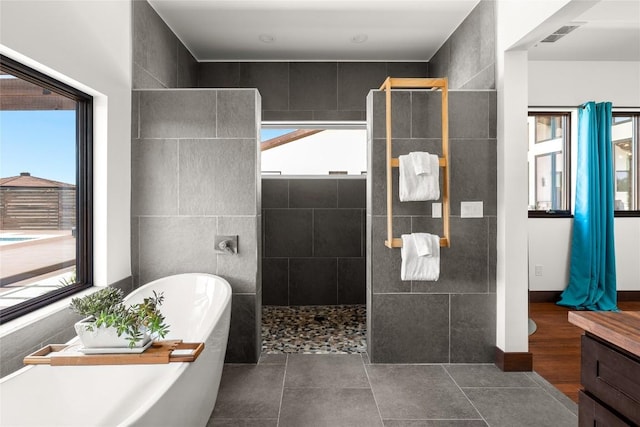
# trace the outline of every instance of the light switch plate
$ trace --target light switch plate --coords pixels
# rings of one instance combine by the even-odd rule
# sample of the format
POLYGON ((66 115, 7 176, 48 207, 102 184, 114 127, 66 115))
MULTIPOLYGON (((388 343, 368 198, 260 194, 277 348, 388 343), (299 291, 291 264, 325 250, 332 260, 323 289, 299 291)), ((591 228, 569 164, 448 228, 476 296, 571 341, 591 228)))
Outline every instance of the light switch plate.
POLYGON ((475 201, 473 202, 461 202, 461 218, 483 218, 483 201, 475 201))
POLYGON ((440 203, 432 203, 432 218, 441 218, 442 216, 442 204, 440 203))

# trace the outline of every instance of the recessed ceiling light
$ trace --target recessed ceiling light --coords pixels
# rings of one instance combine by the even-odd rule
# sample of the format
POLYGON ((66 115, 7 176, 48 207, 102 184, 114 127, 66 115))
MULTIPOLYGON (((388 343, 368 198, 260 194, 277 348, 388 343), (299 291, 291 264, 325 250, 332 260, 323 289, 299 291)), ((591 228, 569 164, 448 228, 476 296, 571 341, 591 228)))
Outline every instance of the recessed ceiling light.
POLYGON ((350 39, 352 43, 357 43, 357 44, 366 42, 368 40, 368 36, 366 34, 360 33, 362 34, 357 34, 352 37, 350 39))
POLYGON ((259 40, 265 43, 271 43, 275 42, 276 39, 275 36, 274 36, 270 34, 260 34, 259 36, 259 40))

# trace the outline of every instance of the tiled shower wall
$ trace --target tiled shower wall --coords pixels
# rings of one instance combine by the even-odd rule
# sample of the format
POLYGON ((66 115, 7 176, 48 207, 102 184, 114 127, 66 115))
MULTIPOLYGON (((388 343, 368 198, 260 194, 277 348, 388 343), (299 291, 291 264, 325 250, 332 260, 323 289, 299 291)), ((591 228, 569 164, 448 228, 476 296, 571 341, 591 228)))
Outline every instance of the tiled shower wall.
POLYGON ((371 89, 378 89, 387 76, 400 77, 427 77, 429 65, 425 62, 237 62, 228 63, 220 62, 200 63, 198 71, 198 87, 223 88, 250 87, 258 89, 262 96, 263 120, 268 121, 334 121, 365 120, 366 96, 371 89))
MULTIPOLYGON (((367 211, 367 284, 368 288, 370 348, 375 361, 432 360, 458 362, 473 360, 494 361, 488 348, 495 340, 495 111, 495 92, 468 92, 468 97, 489 98, 488 109, 481 98, 466 104, 465 92, 451 92, 452 180, 452 248, 443 250, 441 279, 436 283, 399 282, 399 251, 384 248, 384 174, 379 141, 384 135, 380 106, 376 106, 376 121, 371 115, 374 106, 364 104, 369 89, 378 88, 385 77, 449 77, 450 88, 491 89, 495 87, 495 49, 494 6, 492 1, 483 0, 428 63, 369 63, 347 62, 301 63, 206 63, 198 64, 146 1, 133 1, 133 88, 192 87, 256 87, 261 92, 263 120, 362 120, 367 117, 374 156, 370 156, 369 169, 370 182, 375 185, 367 189, 369 198, 376 194, 367 211), (484 200, 485 217, 480 219, 459 218, 460 200, 484 200)), ((229 343, 231 359, 242 361, 255 359, 258 324, 251 322, 259 322, 260 282, 258 277, 254 287, 234 289, 234 321, 229 343)), ((419 118, 423 111, 418 95, 411 95, 393 108, 413 115, 395 118, 394 135, 402 139, 403 149, 426 138, 437 152, 439 131, 433 130, 426 134, 424 130, 437 125, 439 119, 419 118), (396 127, 403 130, 396 135, 396 127)), ((430 205, 408 204, 397 211, 403 215, 396 223, 396 234, 409 230, 441 230, 440 220, 429 219, 430 205)), ((142 251, 139 239, 139 223, 143 216, 134 210, 132 229, 132 263, 136 284, 140 283, 142 251)), ((132 99, 134 142, 133 153, 137 151, 139 96, 135 91, 132 99)), ((136 195, 137 161, 162 162, 163 155, 146 154, 133 161, 133 191, 136 195)), ((165 218, 188 218, 180 215, 148 215, 149 220, 165 218)), ((217 271, 221 263, 218 259, 207 264, 211 271, 217 271)), ((161 228, 160 236, 177 235, 178 231, 161 228)), ((426 101, 437 110, 440 101, 426 101)), ((221 216, 211 215, 200 219, 215 217, 219 228, 221 216)), ((206 263, 207 254, 194 257, 206 263)), ((195 194, 208 189, 190 188, 195 194)), ((152 192, 142 197, 157 197, 152 192)))
POLYGON ((133 0, 132 5, 132 14, 133 26, 132 30, 133 44, 133 89, 154 88, 181 88, 196 87, 198 63, 187 49, 146 0, 133 0))
POLYGON ((365 304, 365 252, 364 232, 366 197, 366 177, 350 177, 336 178, 321 177, 307 178, 262 177, 263 240, 263 305, 312 305, 365 304))
POLYGON ((161 277, 184 272, 212 273, 227 278, 233 289, 230 337, 227 348, 227 360, 231 362, 256 362, 260 349, 260 303, 261 299, 260 258, 260 160, 258 146, 258 135, 260 124, 260 97, 256 89, 217 90, 207 89, 163 89, 159 90, 135 90, 132 95, 134 99, 132 153, 132 268, 135 284, 140 285, 161 277), (217 254, 214 250, 214 235, 238 235, 238 255, 217 254))
POLYGON ((495 33, 495 2, 491 0, 482 0, 471 12, 430 60, 429 65, 430 75, 434 77, 448 76, 450 89, 495 89, 495 62, 496 58, 495 47, 496 42, 495 33))
MULTIPOLYGON (((368 349, 372 361, 378 363, 453 363, 494 362, 496 313, 495 275, 496 255, 496 95, 495 91, 449 91, 450 171, 451 219, 450 226, 451 248, 441 248, 440 277, 436 282, 400 281, 401 250, 384 247, 386 232, 385 103, 383 92, 373 91, 368 96, 368 152, 367 261, 368 349), (460 201, 483 201, 485 215, 481 218, 461 218, 460 201)), ((439 91, 407 91, 393 91, 392 104, 393 157, 413 151, 425 151, 441 154, 441 96, 439 91)), ((431 217, 431 202, 398 202, 398 168, 393 169, 393 214, 394 237, 413 232, 426 232, 442 235, 442 219, 431 217)))

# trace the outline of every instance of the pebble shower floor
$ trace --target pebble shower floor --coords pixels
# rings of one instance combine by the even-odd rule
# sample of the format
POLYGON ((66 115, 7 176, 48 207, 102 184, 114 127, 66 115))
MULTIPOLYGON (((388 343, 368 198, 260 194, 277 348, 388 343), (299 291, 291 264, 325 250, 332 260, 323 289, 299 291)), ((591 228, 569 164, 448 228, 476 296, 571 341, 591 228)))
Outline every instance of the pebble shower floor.
POLYGON ((366 305, 333 305, 331 306, 263 306, 262 317, 262 353, 271 354, 294 353, 317 354, 350 354, 366 352, 366 305))

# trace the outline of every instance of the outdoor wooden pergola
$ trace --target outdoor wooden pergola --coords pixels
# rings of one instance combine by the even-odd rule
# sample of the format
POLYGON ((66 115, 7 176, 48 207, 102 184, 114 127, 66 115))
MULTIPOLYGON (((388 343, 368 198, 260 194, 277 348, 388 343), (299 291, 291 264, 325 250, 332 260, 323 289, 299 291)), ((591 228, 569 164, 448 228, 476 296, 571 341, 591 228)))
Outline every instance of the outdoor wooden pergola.
POLYGON ((39 86, 5 73, 0 73, 0 110, 5 111, 60 110, 76 110, 76 101, 57 94, 39 86))

